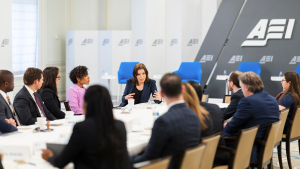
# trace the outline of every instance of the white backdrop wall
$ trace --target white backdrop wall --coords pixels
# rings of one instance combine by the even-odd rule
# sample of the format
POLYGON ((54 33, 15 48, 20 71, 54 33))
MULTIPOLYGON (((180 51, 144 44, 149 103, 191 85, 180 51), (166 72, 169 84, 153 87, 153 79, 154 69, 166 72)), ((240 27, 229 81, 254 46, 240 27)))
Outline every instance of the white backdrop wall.
MULTIPOLYGON (((131 61, 131 57, 132 41, 131 31, 99 31, 99 76, 99 80, 100 84, 101 84, 108 87, 108 80, 106 79, 101 79, 102 74, 103 75, 102 71, 104 71, 111 75, 118 77, 118 73, 119 67, 121 62, 129 62, 131 61)), ((118 81, 117 79, 113 79, 112 81, 111 79, 111 95, 116 96, 118 93, 118 81)))

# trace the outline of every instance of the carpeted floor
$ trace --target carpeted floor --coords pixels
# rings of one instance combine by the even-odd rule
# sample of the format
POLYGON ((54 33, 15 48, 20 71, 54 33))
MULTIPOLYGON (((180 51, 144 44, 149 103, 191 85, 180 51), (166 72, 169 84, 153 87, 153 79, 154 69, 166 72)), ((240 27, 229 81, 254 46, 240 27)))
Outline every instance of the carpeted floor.
MULTIPOLYGON (((291 143, 291 149, 290 147, 291 155, 292 169, 300 169, 300 158, 299 154, 298 141, 295 141, 291 143)), ((289 169, 288 166, 286 154, 286 148, 285 143, 282 143, 282 153, 283 165, 284 169, 289 169)), ((279 165, 278 158, 277 148, 274 148, 273 155, 273 163, 274 169, 280 169, 279 165)))

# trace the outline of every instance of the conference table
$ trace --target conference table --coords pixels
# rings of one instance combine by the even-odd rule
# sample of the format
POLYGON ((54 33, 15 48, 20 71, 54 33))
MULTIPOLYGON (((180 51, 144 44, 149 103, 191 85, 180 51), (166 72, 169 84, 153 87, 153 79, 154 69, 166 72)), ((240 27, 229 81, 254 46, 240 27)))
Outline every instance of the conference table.
MULTIPOLYGON (((58 121, 52 122, 50 128, 54 130, 51 132, 38 132, 34 133, 33 129, 37 127, 36 125, 25 126, 21 126, 17 132, 6 134, 0 136, 0 152, 4 154, 3 163, 4 168, 15 169, 39 169, 37 168, 49 169, 56 168, 41 158, 41 150, 46 148, 46 143, 68 144, 67 143, 71 135, 74 124, 74 117, 76 122, 84 120, 84 116, 72 116, 58 121), (11 152, 18 152, 23 153, 20 157, 16 157, 8 155, 11 152), (22 162, 16 163, 15 159, 20 159, 22 162)), ((113 109, 114 116, 115 118, 124 122, 127 132, 127 146, 129 155, 136 155, 143 151, 147 145, 151 136, 151 131, 154 122, 153 115, 153 110, 157 110, 161 116, 169 109, 165 101, 160 104, 148 103, 136 104, 129 112, 129 108, 125 109, 113 109)), ((229 106, 225 103, 213 103, 219 105, 220 109, 229 106)), ((64 169, 74 169, 73 163, 69 163, 64 169)))

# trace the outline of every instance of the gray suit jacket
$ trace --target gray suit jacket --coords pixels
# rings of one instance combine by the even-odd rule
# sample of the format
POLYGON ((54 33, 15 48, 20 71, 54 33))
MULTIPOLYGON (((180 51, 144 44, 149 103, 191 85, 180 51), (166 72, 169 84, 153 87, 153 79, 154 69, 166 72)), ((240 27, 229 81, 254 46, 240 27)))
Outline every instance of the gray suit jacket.
POLYGON ((0 94, 0 118, 4 120, 5 119, 13 118, 14 119, 13 113, 5 98, 0 94))

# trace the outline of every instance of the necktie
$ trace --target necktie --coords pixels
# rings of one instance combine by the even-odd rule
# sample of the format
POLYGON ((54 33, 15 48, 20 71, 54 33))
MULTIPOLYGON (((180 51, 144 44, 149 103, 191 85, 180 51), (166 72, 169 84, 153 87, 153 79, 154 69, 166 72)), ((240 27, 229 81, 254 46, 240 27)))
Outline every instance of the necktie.
POLYGON ((8 95, 6 97, 8 101, 10 107, 11 105, 15 119, 15 121, 16 121, 18 126, 22 126, 21 125, 18 119, 17 115, 13 106, 10 101, 10 99, 8 95))
POLYGON ((41 104, 35 92, 34 94, 33 92, 36 102, 43 114, 46 118, 48 120, 46 115, 45 114, 45 113, 41 104))

